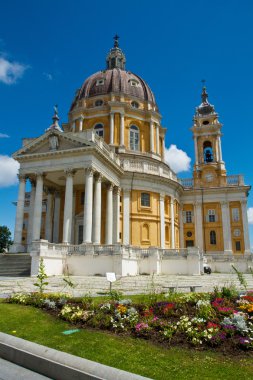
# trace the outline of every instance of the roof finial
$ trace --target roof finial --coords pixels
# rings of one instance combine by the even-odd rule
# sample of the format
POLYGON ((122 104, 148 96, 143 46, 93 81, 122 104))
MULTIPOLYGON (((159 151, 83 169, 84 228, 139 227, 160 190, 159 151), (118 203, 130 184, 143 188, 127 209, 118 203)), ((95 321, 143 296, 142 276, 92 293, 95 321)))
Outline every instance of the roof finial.
POLYGON ((52 119, 53 119, 54 123, 55 125, 57 121, 57 124, 59 120, 58 111, 58 105, 54 105, 54 115, 52 119))
POLYGON ((60 119, 58 115, 58 105, 54 105, 54 114, 52 118, 53 122, 53 124, 47 129, 46 130, 46 131, 56 129, 61 132, 62 132, 61 126, 60 128, 58 121, 60 120, 60 119))
POLYGON ((114 40, 114 48, 118 48, 119 46, 119 41, 118 41, 120 37, 116 34, 115 35, 113 38, 114 40))
POLYGON ((201 80, 202 84, 203 84, 201 97, 202 99, 202 103, 208 103, 207 99, 208 97, 208 93, 206 91, 206 85, 205 87, 206 80, 202 79, 204 80, 201 80))

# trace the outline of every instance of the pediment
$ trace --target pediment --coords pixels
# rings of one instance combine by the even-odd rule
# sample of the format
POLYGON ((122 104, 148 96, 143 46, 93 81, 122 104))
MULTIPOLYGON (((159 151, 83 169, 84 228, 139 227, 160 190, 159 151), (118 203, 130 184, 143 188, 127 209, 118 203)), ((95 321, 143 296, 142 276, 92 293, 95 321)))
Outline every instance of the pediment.
POLYGON ((63 151, 81 148, 83 147, 93 145, 89 141, 79 138, 73 135, 73 133, 68 133, 60 132, 56 130, 50 130, 43 135, 38 138, 33 140, 18 151, 13 155, 15 156, 36 154, 51 153, 59 151, 63 152, 63 151))

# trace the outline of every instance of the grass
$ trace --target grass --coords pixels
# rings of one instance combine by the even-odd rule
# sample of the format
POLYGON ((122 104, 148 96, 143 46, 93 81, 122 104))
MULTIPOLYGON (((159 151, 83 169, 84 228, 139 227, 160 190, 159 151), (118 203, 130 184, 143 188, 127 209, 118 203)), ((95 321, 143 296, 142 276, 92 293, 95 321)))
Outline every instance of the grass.
POLYGON ((73 327, 67 323, 56 319, 40 310, 32 307, 12 304, 7 304, 0 302, 0 331, 59 350, 104 364, 142 375, 156 380, 166 380, 173 377, 178 380, 182 379, 237 379, 244 380, 253 378, 253 364, 252 357, 246 354, 235 359, 226 357, 211 351, 201 351, 182 349, 168 349, 154 345, 147 341, 128 337, 122 337, 99 331, 83 330, 71 335, 63 335, 62 332, 73 327))

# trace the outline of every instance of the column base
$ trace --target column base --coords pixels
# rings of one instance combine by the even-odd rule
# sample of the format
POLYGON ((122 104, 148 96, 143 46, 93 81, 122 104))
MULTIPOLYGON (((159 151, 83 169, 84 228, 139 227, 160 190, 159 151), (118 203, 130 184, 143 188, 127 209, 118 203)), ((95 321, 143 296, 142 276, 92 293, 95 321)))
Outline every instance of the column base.
POLYGON ((125 149, 126 151, 125 146, 126 145, 120 145, 117 150, 118 150, 118 153, 125 153, 125 149))
POLYGON ((22 253, 26 252, 26 250, 24 246, 23 245, 18 243, 14 243, 13 246, 12 244, 9 250, 9 253, 22 253))
POLYGON ((224 254, 233 255, 233 254, 232 250, 224 250, 224 254))

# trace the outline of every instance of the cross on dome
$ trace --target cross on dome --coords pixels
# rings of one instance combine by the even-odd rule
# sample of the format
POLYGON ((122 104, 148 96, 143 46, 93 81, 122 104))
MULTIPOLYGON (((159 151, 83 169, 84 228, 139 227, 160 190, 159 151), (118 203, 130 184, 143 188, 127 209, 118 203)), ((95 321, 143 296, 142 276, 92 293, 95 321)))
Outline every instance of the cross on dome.
POLYGON ((119 41, 118 41, 120 37, 116 34, 113 38, 114 38, 114 46, 115 48, 119 47, 119 41))

